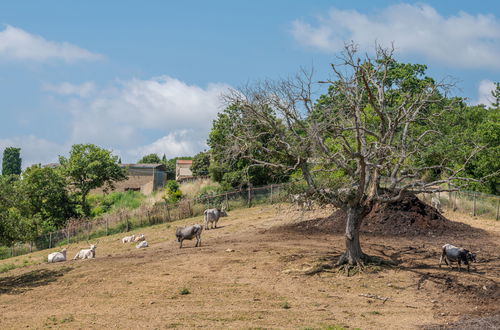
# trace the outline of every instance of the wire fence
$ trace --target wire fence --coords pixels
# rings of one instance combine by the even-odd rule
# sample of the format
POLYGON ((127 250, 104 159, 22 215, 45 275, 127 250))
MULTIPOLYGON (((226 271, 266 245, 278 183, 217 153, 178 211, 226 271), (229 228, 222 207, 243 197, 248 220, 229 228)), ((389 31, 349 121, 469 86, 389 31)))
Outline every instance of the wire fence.
POLYGON ((274 184, 261 187, 251 187, 244 189, 224 192, 220 194, 208 195, 194 199, 184 199, 174 204, 170 204, 163 201, 148 205, 144 204, 136 209, 120 209, 93 219, 81 218, 68 220, 65 227, 57 231, 47 233, 39 236, 31 244, 19 243, 9 248, 5 247, 0 248, 0 259, 25 254, 37 250, 42 250, 77 242, 94 240, 102 237, 143 227, 180 220, 196 216, 202 215, 206 208, 224 208, 228 211, 232 209, 254 206, 260 204, 269 204, 287 201, 288 195, 285 189, 288 184, 274 184))
MULTIPOLYGON (((194 199, 184 199, 175 204, 170 204, 163 201, 148 205, 143 204, 138 209, 119 209, 112 213, 105 214, 97 218, 91 219, 82 218, 69 220, 63 229, 41 235, 33 242, 29 244, 23 243, 16 244, 11 247, 0 247, 0 259, 28 253, 34 250, 42 250, 81 241, 87 241, 122 232, 127 232, 137 228, 175 221, 201 215, 208 208, 224 208, 229 211, 233 209, 253 206, 261 204, 270 204, 290 201, 288 188, 290 184, 286 183, 255 187, 249 187, 245 189, 229 191, 220 194, 208 195, 194 199)), ((417 196, 430 205, 433 195, 439 199, 441 208, 484 218, 499 220, 500 196, 490 195, 477 192, 459 191, 443 193, 422 193, 417 196)))
POLYGON ((463 191, 450 191, 452 192, 430 193, 422 193, 417 196, 430 205, 433 197, 437 197, 440 203, 441 208, 444 209, 457 212, 470 214, 471 216, 475 216, 483 218, 499 220, 500 216, 500 196, 491 195, 479 192, 463 191))

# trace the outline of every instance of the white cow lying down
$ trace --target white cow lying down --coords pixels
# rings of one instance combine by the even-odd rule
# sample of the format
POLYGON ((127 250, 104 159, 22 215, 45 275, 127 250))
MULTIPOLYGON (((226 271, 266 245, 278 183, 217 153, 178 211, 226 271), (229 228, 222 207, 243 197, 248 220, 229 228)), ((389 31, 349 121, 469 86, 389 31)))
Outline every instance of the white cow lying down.
POLYGON ((135 237, 134 242, 146 241, 145 240, 145 235, 143 234, 138 235, 140 236, 135 237))
POLYGON ((83 249, 78 252, 73 259, 73 260, 80 259, 86 259, 95 258, 95 255, 96 245, 91 244, 89 249, 83 249))
POLYGON ((48 261, 49 263, 60 262, 66 261, 66 254, 67 250, 68 249, 64 248, 59 252, 50 253, 48 256, 48 261))
POLYGON ((132 236, 127 236, 123 238, 122 239, 122 243, 127 243, 134 242, 134 241, 136 237, 135 235, 130 235, 132 236))
POLYGON ((140 241, 136 246, 137 249, 144 248, 149 246, 147 242, 148 241, 140 241))

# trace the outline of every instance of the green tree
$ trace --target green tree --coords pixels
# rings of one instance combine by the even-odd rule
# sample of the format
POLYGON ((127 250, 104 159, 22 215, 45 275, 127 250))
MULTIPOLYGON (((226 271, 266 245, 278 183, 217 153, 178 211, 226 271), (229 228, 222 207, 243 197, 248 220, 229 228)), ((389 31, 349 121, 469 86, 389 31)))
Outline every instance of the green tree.
POLYGON ((290 172, 298 168, 292 168, 293 159, 279 150, 280 147, 273 136, 273 132, 282 127, 277 121, 273 122, 274 127, 273 131, 265 131, 269 128, 254 121, 252 125, 244 126, 246 118, 239 115, 239 109, 237 104, 230 104, 223 112, 219 113, 213 124, 207 143, 211 147, 210 151, 212 158, 209 169, 209 173, 213 180, 220 183, 226 188, 236 188, 247 184, 258 185, 288 181, 290 172), (243 141, 247 133, 240 127, 245 127, 253 132, 254 140, 246 145, 243 141), (259 165, 254 162, 251 155, 254 151, 260 153, 259 165), (260 166, 264 164, 279 163, 281 166, 260 166), (234 146, 234 142, 241 142, 238 146, 234 146))
POLYGON ((201 152, 199 153, 193 157, 193 162, 191 168, 191 170, 194 176, 206 176, 209 174, 210 160, 210 156, 208 152, 201 152))
POLYGON ((165 189, 165 193, 163 197, 163 198, 166 202, 170 204, 174 204, 182 198, 182 193, 180 189, 179 184, 174 180, 168 180, 166 183, 165 189))
POLYGON ((0 176, 0 245, 5 245, 10 246, 15 242, 21 240, 23 232, 20 224, 22 220, 21 212, 17 207, 19 202, 22 198, 19 187, 19 180, 18 180, 12 176, 4 176, 0 176))
POLYGON ((67 188, 67 182, 58 169, 50 168, 49 167, 43 168, 38 165, 33 165, 25 170, 20 184, 21 191, 23 195, 23 203, 22 212, 30 226, 29 235, 32 240, 44 232, 52 231, 61 227, 65 224, 66 220, 75 215, 74 205, 70 198, 67 188))
POLYGON ((156 164, 161 163, 161 160, 157 154, 150 154, 145 156, 140 160, 137 162, 140 164, 156 164))
POLYGON ((21 175, 21 165, 22 161, 20 155, 20 148, 11 147, 7 147, 3 152, 2 171, 2 175, 21 175))
POLYGON ((79 200, 83 212, 87 217, 91 212, 86 200, 89 193, 92 189, 103 187, 105 191, 114 188, 114 182, 127 179, 125 172, 118 164, 118 157, 111 154, 111 151, 104 149, 92 144, 78 144, 73 145, 68 158, 62 157, 59 158, 62 173, 69 181, 69 186, 73 188, 79 200))
POLYGON ((491 93, 493 97, 492 107, 497 108, 499 108, 500 106, 500 83, 498 82, 495 83, 495 88, 491 93))

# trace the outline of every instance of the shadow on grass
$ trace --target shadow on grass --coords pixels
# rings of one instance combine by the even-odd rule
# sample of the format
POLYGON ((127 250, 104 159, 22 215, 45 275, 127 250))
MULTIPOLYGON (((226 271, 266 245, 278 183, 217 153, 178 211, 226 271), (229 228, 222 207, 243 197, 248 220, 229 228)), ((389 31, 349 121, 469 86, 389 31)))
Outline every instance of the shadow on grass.
POLYGON ((66 267, 56 270, 50 270, 44 269, 36 270, 23 274, 15 276, 4 277, 0 278, 0 294, 19 294, 27 291, 33 288, 41 286, 46 285, 57 280, 57 278, 62 276, 66 273, 74 269, 70 267, 66 267))

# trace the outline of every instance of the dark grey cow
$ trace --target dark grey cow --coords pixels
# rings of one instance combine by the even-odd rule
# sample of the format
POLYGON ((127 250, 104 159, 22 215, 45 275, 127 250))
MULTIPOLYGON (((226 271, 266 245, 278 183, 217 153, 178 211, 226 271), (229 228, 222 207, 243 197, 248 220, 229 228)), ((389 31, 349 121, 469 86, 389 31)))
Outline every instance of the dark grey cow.
POLYGON ((224 209, 219 209, 216 208, 212 209, 208 209, 204 211, 204 218, 205 230, 209 230, 209 223, 212 223, 212 229, 217 227, 217 221, 218 223, 220 217, 224 217, 228 216, 228 215, 224 209))
POLYGON ((176 229, 176 236, 179 243, 180 241, 180 248, 182 248, 183 239, 184 240, 191 240, 195 237, 197 241, 195 247, 201 246, 201 235, 203 228, 201 225, 197 224, 194 225, 185 227, 180 227, 176 229))
POLYGON ((462 262, 467 266, 467 270, 470 271, 470 267, 469 262, 476 262, 476 254, 472 253, 465 249, 454 246, 450 244, 445 244, 442 248, 442 253, 439 266, 441 267, 443 261, 452 268, 451 262, 458 262, 458 267, 460 271, 462 262))

